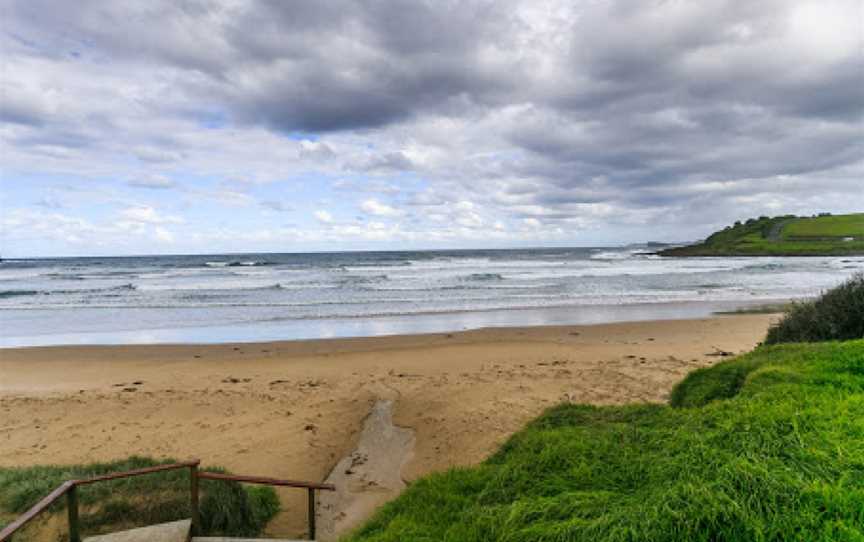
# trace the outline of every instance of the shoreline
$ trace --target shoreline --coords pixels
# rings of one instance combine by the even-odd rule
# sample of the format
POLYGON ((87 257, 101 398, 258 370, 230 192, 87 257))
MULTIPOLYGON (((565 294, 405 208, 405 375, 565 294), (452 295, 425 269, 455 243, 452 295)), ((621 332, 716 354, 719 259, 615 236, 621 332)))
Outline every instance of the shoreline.
POLYGON ((723 314, 734 314, 747 309, 785 305, 793 300, 786 298, 762 298, 721 301, 694 301, 690 300, 623 304, 569 305, 541 307, 516 307, 488 310, 469 310, 381 316, 246 322, 204 326, 150 328, 131 330, 120 329, 111 331, 10 336, 0 336, 0 352, 22 348, 161 345, 173 346, 194 345, 243 344, 370 338, 445 333, 458 333, 494 328, 510 328, 607 324, 665 320, 681 320, 712 317, 723 314))
MULTIPOLYGON (((333 475, 335 466, 359 451, 374 458, 385 453, 361 442, 365 422, 380 401, 392 401, 392 426, 413 431, 413 448, 399 473, 379 472, 380 480, 353 468, 346 485, 352 493, 340 502, 352 502, 353 521, 365 520, 367 498, 380 503, 397 495, 401 487, 385 487, 389 480, 410 482, 429 473, 480 462, 546 408, 562 402, 605 404, 665 401, 672 387, 691 370, 727 359, 722 353, 746 352, 762 339, 775 314, 737 314, 703 318, 586 325, 489 328, 460 332, 335 339, 193 345, 56 346, 0 350, 0 467, 53 463, 69 464, 115 459, 135 454, 184 459, 197 456, 207 465, 220 465, 237 473, 319 481, 333 475)), ((295 536, 305 529, 304 494, 280 489, 284 510, 268 528, 268 536, 295 536)), ((401 464, 397 458, 369 463, 383 465, 401 464)))

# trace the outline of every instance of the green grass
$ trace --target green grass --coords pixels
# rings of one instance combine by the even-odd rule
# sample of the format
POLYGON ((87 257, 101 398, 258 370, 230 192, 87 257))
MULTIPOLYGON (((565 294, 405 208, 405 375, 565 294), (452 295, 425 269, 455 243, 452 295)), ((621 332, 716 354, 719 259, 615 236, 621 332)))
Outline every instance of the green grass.
POLYGON ((860 238, 864 237, 864 213, 857 214, 819 217, 799 220, 791 223, 784 228, 782 234, 782 238, 831 237, 853 237, 860 238))
MULTIPOLYGON (((180 469, 78 487, 82 529, 85 534, 94 534, 176 520, 190 517, 189 469, 180 469)), ((203 531, 209 535, 256 536, 279 509, 278 497, 273 489, 268 487, 244 487, 237 483, 217 481, 200 480, 200 508, 203 531)), ((21 468, 0 468, 0 526, 10 522, 66 480, 89 478, 94 476, 176 462, 172 460, 157 461, 142 457, 133 457, 121 461, 72 466, 37 466, 21 468)), ((65 514, 65 499, 59 499, 51 509, 52 514, 65 514)), ((16 541, 28 539, 20 536, 16 541)))
POLYGON ((457 469, 423 478, 410 486, 401 497, 383 507, 368 523, 346 539, 353 542, 456 541, 560 542, 569 541, 864 541, 864 340, 842 343, 797 344, 761 347, 749 354, 691 374, 673 391, 671 405, 586 406, 565 404, 551 409, 511 438, 495 455, 476 468, 457 469))
POLYGON ((658 252, 665 256, 785 256, 851 255, 864 254, 864 213, 857 214, 810 217, 795 217, 790 215, 774 217, 761 217, 737 223, 711 235, 704 242, 688 246, 671 248, 658 252), (851 241, 843 240, 852 237, 851 241))

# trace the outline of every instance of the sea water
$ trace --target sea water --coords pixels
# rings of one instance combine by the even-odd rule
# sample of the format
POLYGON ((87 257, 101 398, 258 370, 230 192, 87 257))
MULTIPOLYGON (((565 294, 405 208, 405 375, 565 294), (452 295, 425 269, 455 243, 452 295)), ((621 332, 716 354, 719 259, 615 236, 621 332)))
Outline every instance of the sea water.
POLYGON ((572 324, 707 316, 716 311, 813 296, 864 269, 864 257, 791 258, 787 257, 665 258, 652 254, 648 247, 632 246, 623 248, 586 248, 286 254, 251 254, 7 260, 0 262, 0 346, 141 343, 200 343, 297 339, 451 331, 489 326, 572 324))

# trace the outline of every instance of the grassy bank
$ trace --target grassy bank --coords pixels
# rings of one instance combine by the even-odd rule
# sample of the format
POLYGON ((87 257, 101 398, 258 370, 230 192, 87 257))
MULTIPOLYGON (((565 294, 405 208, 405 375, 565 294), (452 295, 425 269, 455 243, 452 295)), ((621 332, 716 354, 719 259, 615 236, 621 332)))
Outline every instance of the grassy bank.
POLYGON ((835 255, 864 255, 864 213, 846 215, 807 217, 784 216, 774 217, 762 217, 741 222, 712 234, 704 242, 688 246, 671 248, 658 252, 664 256, 810 256, 835 255))
POLYGON ((826 292, 817 299, 813 300, 793 303, 788 307, 783 318, 769 330, 765 340, 765 344, 774 344, 796 342, 813 342, 835 340, 847 340, 864 338, 864 273, 857 273, 842 284, 826 292))
MULTIPOLYGON (((189 469, 181 469, 79 487, 82 531, 88 535, 176 520, 190 517, 189 469)), ((256 536, 279 509, 278 498, 272 488, 259 486, 242 487, 236 483, 202 480, 200 506, 203 531, 207 534, 221 534, 239 536, 256 536)), ((147 458, 134 457, 121 461, 72 466, 38 466, 22 468, 0 468, 0 527, 10 522, 66 480, 88 478, 100 475, 175 462, 171 460, 157 461, 147 458)), ((57 516, 65 517, 65 498, 54 504, 52 514, 41 516, 34 526, 29 526, 15 541, 32 539, 47 540, 58 525, 66 526, 57 516)))
POLYGON ((771 541, 864 540, 864 340, 841 343, 796 344, 762 347, 749 354, 691 374, 673 391, 671 405, 635 405, 615 407, 564 405, 551 409, 509 440, 494 456, 476 468, 458 469, 424 478, 411 486, 401 497, 389 504, 348 540, 372 542, 423 540, 472 541, 771 541))

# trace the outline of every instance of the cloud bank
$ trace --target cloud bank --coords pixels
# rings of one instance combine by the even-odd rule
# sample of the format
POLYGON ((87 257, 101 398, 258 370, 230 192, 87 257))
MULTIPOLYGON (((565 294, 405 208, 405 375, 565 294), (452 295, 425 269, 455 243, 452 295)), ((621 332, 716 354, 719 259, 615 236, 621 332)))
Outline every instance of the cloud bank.
POLYGON ((227 1, 69 2, 3 1, 2 156, 3 251, 54 253, 376 248, 590 244, 695 238, 736 219, 758 214, 862 211, 864 187, 864 9, 858 0, 666 1, 607 0, 559 1, 227 1), (139 218, 118 243, 116 217, 139 218))

